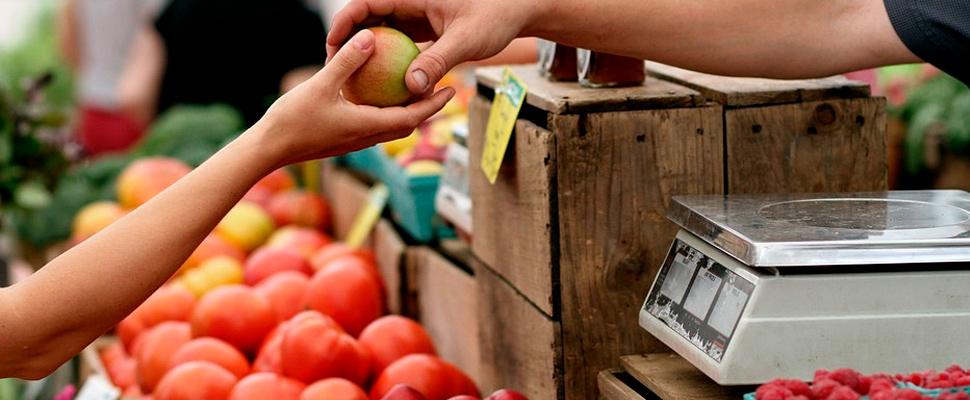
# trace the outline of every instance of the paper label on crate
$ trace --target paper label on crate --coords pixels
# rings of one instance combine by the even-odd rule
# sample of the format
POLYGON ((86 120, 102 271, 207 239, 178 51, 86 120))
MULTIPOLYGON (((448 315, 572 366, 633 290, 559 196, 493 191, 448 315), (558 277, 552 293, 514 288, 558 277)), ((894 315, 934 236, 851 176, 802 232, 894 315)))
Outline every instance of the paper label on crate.
POLYGON ((360 247, 377 222, 387 202, 389 195, 389 189, 384 183, 377 183, 370 189, 367 202, 358 213, 348 232, 345 242, 349 247, 354 248, 360 247))
POLYGON ((75 400, 114 400, 119 399, 122 393, 120 389, 114 386, 100 375, 94 374, 88 377, 75 398, 75 400))
POLYGON ((504 69, 502 81, 495 90, 495 95, 486 128, 481 166, 490 183, 494 184, 511 137, 518 114, 524 102, 527 86, 513 74, 509 68, 504 69))

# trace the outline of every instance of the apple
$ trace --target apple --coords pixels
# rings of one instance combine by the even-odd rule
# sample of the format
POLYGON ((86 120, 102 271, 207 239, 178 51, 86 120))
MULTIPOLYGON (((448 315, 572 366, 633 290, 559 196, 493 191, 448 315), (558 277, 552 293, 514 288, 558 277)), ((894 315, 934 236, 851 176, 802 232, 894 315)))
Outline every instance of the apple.
POLYGON ((277 227, 273 219, 262 207, 249 201, 240 201, 228 212, 215 228, 216 233, 247 254, 264 243, 277 227))
POLYGON ((419 391, 405 384, 397 384, 380 399, 383 400, 426 400, 426 397, 419 391))
POLYGON ((119 175, 116 185, 116 192, 119 204, 126 209, 134 209, 147 201, 190 172, 192 168, 178 159, 162 157, 151 157, 137 160, 128 165, 119 175))
POLYGON ((296 249, 308 259, 314 255, 317 251, 333 242, 332 238, 316 229, 294 225, 289 225, 278 229, 272 233, 264 245, 264 247, 286 247, 296 249))
POLYGON ((329 205, 322 195, 304 189, 289 189, 272 195, 266 209, 277 226, 294 225, 309 227, 324 231, 329 227, 331 220, 331 211, 329 205))
POLYGON ((413 41, 405 34, 395 29, 388 27, 372 27, 367 29, 373 32, 375 41, 373 53, 367 61, 356 71, 350 76, 343 88, 343 94, 348 100, 356 104, 363 104, 382 107, 402 105, 413 97, 405 83, 406 72, 411 62, 416 58, 420 51, 413 41))
POLYGON ((526 396, 519 392, 511 389, 499 389, 486 398, 486 400, 529 400, 526 396))
POLYGON ((77 213, 72 221, 72 233, 71 238, 74 243, 79 243, 103 229, 126 214, 126 211, 117 203, 110 201, 98 201, 85 206, 77 213))

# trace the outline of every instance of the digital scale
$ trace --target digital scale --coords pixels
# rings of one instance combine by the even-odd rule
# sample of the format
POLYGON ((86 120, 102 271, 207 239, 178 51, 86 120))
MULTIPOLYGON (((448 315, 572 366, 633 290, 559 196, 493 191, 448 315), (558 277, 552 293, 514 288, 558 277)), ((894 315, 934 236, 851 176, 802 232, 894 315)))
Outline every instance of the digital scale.
POLYGON ((681 227, 639 313, 639 324, 720 385, 760 384, 775 378, 794 378, 810 381, 817 369, 853 368, 863 373, 901 373, 944 368, 954 363, 970 367, 970 193, 952 190, 869 192, 865 193, 699 196, 673 197, 667 217, 681 227))

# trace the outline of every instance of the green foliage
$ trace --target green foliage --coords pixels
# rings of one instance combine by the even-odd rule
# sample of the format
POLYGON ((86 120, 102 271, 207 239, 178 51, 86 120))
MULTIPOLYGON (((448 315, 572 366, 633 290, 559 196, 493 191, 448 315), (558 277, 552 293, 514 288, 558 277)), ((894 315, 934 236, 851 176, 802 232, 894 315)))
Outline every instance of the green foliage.
POLYGON ((116 200, 115 182, 123 169, 133 160, 147 157, 162 156, 176 158, 196 167, 239 133, 245 127, 241 114, 229 106, 221 104, 210 105, 186 105, 173 107, 160 116, 150 127, 146 136, 126 154, 99 157, 98 159, 77 164, 59 180, 47 206, 32 212, 19 212, 15 214, 19 236, 26 242, 40 247, 70 238, 73 216, 86 205, 99 200, 116 200))
POLYGON ((225 144, 228 139, 235 137, 244 127, 242 115, 232 107, 224 104, 214 104, 212 105, 178 105, 168 110, 153 123, 144 139, 138 143, 132 153, 132 157, 137 158, 148 156, 165 156, 177 158, 193 166, 197 166, 225 144))
POLYGON ((0 53, 0 90, 6 93, 10 101, 16 104, 21 104, 27 102, 29 86, 24 84, 43 73, 50 73, 53 79, 42 91, 43 102, 46 106, 61 109, 70 109, 74 103, 74 77, 58 53, 54 28, 54 2, 49 2, 31 27, 24 40, 11 48, 0 53))
POLYGON ((970 88, 949 75, 941 74, 933 78, 913 87, 908 91, 905 104, 894 111, 908 126, 907 135, 905 139, 905 165, 908 173, 917 175, 925 166, 926 143, 928 135, 937 134, 941 136, 943 150, 959 156, 970 156, 970 88))

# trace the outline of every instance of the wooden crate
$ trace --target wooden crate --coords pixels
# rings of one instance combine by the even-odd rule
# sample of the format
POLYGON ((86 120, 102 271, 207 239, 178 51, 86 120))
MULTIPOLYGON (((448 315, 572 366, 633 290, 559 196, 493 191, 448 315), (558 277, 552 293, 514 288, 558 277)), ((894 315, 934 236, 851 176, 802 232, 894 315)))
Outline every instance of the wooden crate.
POLYGON ((625 371, 617 367, 602 371, 598 376, 598 388, 600 400, 655 400, 660 398, 650 391, 625 371))
MULTIPOLYGON (((446 249, 433 249, 429 247, 415 247, 408 255, 408 276, 413 277, 412 284, 416 307, 415 317, 425 328, 434 342, 439 357, 459 367, 476 382, 480 382, 479 327, 477 316, 476 280, 466 259, 462 259, 461 253, 450 252, 449 249, 461 252, 453 247, 446 249)), ((456 242, 452 241, 442 245, 447 246, 456 242)))
POLYGON ((756 386, 720 386, 683 358, 674 353, 654 353, 652 354, 624 356, 620 358, 623 370, 659 398, 665 400, 696 400, 700 399, 719 400, 741 400, 745 394, 755 391, 756 386))
MULTIPOLYGON (((503 340, 519 347, 551 348, 552 365, 561 375, 553 392, 543 398, 587 399, 595 397, 598 373, 615 365, 620 355, 666 351, 666 347, 637 325, 639 308, 678 228, 664 217, 672 195, 766 192, 881 190, 886 188, 886 150, 884 130, 884 100, 871 98, 859 84, 839 79, 773 82, 711 78, 713 82, 727 81, 735 91, 706 89, 714 84, 687 86, 648 76, 643 87, 604 90, 584 89, 573 83, 549 82, 539 76, 534 65, 511 67, 529 89, 496 183, 490 185, 480 169, 483 136, 491 105, 490 98, 501 77, 502 68, 483 68, 478 71, 479 93, 469 104, 469 142, 474 234, 473 253, 497 279, 479 279, 480 309, 503 306, 481 294, 508 290, 522 297, 535 311, 521 318, 539 318, 557 332, 551 340, 539 340, 522 332, 501 333, 503 340), (488 282, 508 285, 507 290, 484 287, 488 282)), ((483 371, 504 371, 492 385, 527 389, 512 383, 534 384, 515 377, 531 372, 504 353, 486 352, 487 330, 483 327, 483 371)), ((536 323, 502 315, 505 327, 536 323)))

